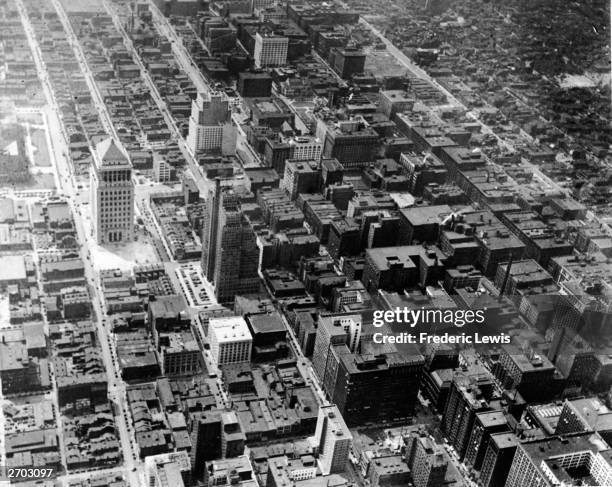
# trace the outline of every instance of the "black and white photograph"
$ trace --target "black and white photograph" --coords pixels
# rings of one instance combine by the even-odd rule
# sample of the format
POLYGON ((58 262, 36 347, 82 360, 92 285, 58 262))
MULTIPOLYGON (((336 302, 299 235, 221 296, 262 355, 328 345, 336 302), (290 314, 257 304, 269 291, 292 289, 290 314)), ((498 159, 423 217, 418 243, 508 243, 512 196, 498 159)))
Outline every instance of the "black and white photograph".
POLYGON ((612 487, 612 48, 611 0, 0 0, 0 487, 612 487))

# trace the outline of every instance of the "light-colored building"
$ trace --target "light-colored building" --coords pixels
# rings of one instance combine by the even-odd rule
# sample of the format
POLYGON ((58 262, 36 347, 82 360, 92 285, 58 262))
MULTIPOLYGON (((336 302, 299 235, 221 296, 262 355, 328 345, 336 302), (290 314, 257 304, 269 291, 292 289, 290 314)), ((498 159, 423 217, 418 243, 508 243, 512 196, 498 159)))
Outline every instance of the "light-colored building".
POLYGON ((109 138, 98 143, 94 151, 94 161, 91 172, 91 184, 93 227, 98 244, 125 242, 133 240, 134 234, 134 185, 132 179, 132 166, 127 153, 114 139, 109 138))
POLYGON ((518 445, 505 483, 505 487, 520 487, 527 486, 550 487, 564 485, 578 485, 588 478, 590 485, 612 485, 612 460, 609 447, 598 435, 586 432, 580 435, 564 436, 556 436, 518 445))
POLYGON ((245 320, 239 316, 216 318, 210 320, 208 328, 208 337, 211 349, 211 354, 215 363, 219 366, 227 364, 246 362, 250 362, 252 346, 252 336, 245 320))
POLYGON ((260 487, 254 474, 253 468, 247 454, 233 458, 226 458, 214 460, 206 463, 206 470, 204 474, 204 485, 219 487, 260 487))
POLYGON ((0 257, 0 289, 10 285, 27 285, 27 270, 24 256, 20 255, 9 255, 0 257))
POLYGON ((311 160, 320 161, 323 150, 323 143, 319 138, 312 136, 297 136, 287 139, 287 142, 291 149, 291 158, 295 160, 311 160))
POLYGON ((232 124, 228 97, 221 92, 198 93, 197 97, 192 103, 192 110, 189 122, 189 129, 187 139, 187 144, 193 153, 204 152, 213 152, 225 155, 235 155, 236 139, 236 129, 232 124))
POLYGON ((268 464, 269 468, 266 487, 280 487, 287 485, 297 486, 299 482, 307 481, 312 479, 316 479, 317 475, 317 463, 313 456, 307 455, 296 458, 289 458, 285 456, 270 458, 268 464))
POLYGON ((348 461, 353 439, 350 431, 346 425, 342 416, 338 409, 335 405, 328 405, 319 407, 319 412, 315 434, 313 438, 316 447, 318 448, 319 456, 318 460, 320 469, 323 475, 343 472, 348 461))
POLYGON ((160 154, 155 154, 153 158, 153 167, 155 179, 158 182, 170 182, 176 180, 176 171, 174 167, 168 163, 164 157, 160 154))
POLYGON ((401 113, 413 110, 413 108, 415 101, 414 97, 402 90, 382 90, 379 94, 379 110, 391 119, 396 113, 401 113))
POLYGON ((288 38, 272 34, 265 34, 257 33, 255 37, 254 58, 256 68, 281 66, 285 65, 287 61, 288 43, 288 38))
POLYGON ((148 456, 145 459, 145 473, 148 487, 182 487, 186 485, 185 478, 189 478, 191 471, 191 464, 189 454, 185 451, 180 451, 176 452, 148 456))

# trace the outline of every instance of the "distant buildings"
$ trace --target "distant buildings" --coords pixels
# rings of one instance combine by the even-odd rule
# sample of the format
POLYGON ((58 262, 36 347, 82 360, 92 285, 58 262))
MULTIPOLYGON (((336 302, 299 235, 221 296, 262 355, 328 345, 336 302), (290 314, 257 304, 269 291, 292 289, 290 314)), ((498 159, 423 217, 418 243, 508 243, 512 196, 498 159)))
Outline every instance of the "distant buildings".
POLYGON ((204 20, 200 27, 201 37, 203 40, 210 53, 214 55, 218 53, 227 52, 231 51, 236 46, 236 33, 225 21, 222 17, 213 17, 204 20))
POLYGON ((194 155, 200 152, 214 152, 232 156, 235 152, 236 138, 235 128, 231 123, 231 116, 228 98, 224 93, 216 92, 200 93, 192 103, 191 115, 189 119, 189 130, 186 143, 194 155))
POLYGON ((238 91, 241 96, 246 98, 257 97, 268 97, 271 95, 272 85, 272 78, 270 74, 266 72, 242 72, 239 74, 238 87, 238 91))
POLYGON ((92 219, 96 240, 100 244, 126 242, 134 239, 134 185, 132 179, 132 166, 126 152, 111 137, 97 144, 94 154, 94 162, 91 173, 92 219))
POLYGON ((287 55, 289 40, 287 37, 270 34, 263 34, 258 32, 255 36, 254 59, 256 68, 283 66, 287 61, 287 55))
POLYGON ((345 168, 350 169, 362 167, 368 162, 372 162, 375 160, 379 142, 379 136, 375 130, 365 124, 362 119, 358 119, 328 122, 320 119, 317 122, 316 136, 323 141, 323 157, 336 158, 345 168))
POLYGON ((392 119, 396 113, 400 113, 412 110, 415 102, 415 99, 402 90, 381 90, 379 94, 379 103, 381 112, 385 114, 388 118, 392 119))
MULTIPOLYGON (((219 91, 198 94, 190 72, 174 65, 172 41, 156 31, 149 2, 135 1, 129 31, 136 52, 128 51, 114 24, 117 15, 70 13, 97 84, 123 145, 108 138, 89 151, 104 131, 89 91, 77 63, 63 56, 72 46, 57 34, 56 10, 31 11, 41 0, 24 0, 44 54, 59 53, 45 62, 58 99, 75 173, 92 165, 93 227, 99 243, 128 241, 133 237, 133 170, 148 170, 159 183, 174 182, 186 163, 168 127, 168 112, 214 190, 204 195, 198 169, 183 171, 183 190, 149 195, 155 234, 141 237, 174 260, 124 272, 101 270, 95 291, 101 294, 116 369, 128 385, 126 414, 146 470, 142 480, 152 487, 181 487, 198 483, 210 487, 422 487, 476 485, 483 487, 538 487, 591 484, 612 486, 612 413, 602 402, 611 400, 612 240, 608 226, 596 220, 602 209, 585 207, 563 193, 598 191, 605 206, 606 173, 597 184, 582 177, 596 165, 575 152, 555 158, 572 137, 545 140, 537 122, 529 142, 510 120, 529 110, 520 100, 535 78, 519 83, 523 69, 494 69, 497 77, 511 76, 500 90, 491 85, 482 104, 474 87, 491 78, 472 47, 469 62, 447 50, 415 49, 414 56, 443 64, 431 75, 445 85, 409 73, 356 13, 329 2, 278 2, 274 0, 152 0, 167 15, 190 15, 190 25, 171 19, 193 60, 219 91), (513 345, 494 344, 483 354, 431 342, 418 347, 401 339, 378 340, 412 330, 384 312, 395 309, 410 312, 450 311, 456 322, 477 310, 486 311, 486 335, 504 332, 513 345), (164 117, 151 98, 151 79, 164 99, 164 117), (542 161, 544 173, 561 182, 562 190, 530 165, 542 161), (385 313, 385 322, 372 325, 373 312, 385 313), (139 57, 152 77, 140 77, 139 57), (503 148, 495 132, 518 150, 503 148), (450 90, 462 101, 446 100, 450 90)), ((123 453, 108 392, 109 382, 94 324, 77 228, 66 202, 23 195, 22 204, 0 198, 0 314, 14 326, 0 332, 0 376, 4 395, 39 394, 54 388, 57 404, 47 398, 44 419, 32 408, 32 419, 9 403, 4 406, 8 466, 88 468, 118 463, 123 453), (3 255, 8 249, 28 252, 27 257, 3 255)), ((10 79, 4 85, 14 90, 36 78, 32 63, 16 63, 15 55, 31 51, 24 40, 3 35, 10 79)), ((20 133, 15 156, 0 153, 0 182, 23 176, 24 133, 20 133)), ((478 23, 466 15, 466 25, 446 19, 445 38, 461 31, 464 41, 487 38, 469 28, 478 23)), ((417 28, 398 33, 414 47, 433 31, 417 28)), ((0 9, 2 26, 22 25, 11 9, 0 9)), ((500 7, 476 2, 455 2, 486 12, 500 7)), ((490 62, 500 49, 491 42, 485 53, 490 62)), ((421 13, 446 1, 424 0, 421 13)), ((413 16, 422 28, 429 20, 418 12, 413 16)), ((448 322, 433 331, 458 331, 448 322)), ((123 486, 97 478, 97 485, 123 486)), ((360 13, 373 8, 361 1, 360 13)))
POLYGON ((331 67, 344 79, 350 79, 355 75, 363 73, 364 71, 366 56, 364 52, 356 48, 347 48, 342 49, 336 48, 332 48, 330 53, 331 67))

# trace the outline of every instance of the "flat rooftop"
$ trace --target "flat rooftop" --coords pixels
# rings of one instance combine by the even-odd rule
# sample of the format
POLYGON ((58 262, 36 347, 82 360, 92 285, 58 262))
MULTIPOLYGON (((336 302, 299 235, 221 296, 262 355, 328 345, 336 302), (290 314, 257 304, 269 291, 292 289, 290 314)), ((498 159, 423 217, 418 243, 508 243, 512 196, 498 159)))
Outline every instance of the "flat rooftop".
POLYGON ((0 282, 7 281, 21 281, 26 280, 26 270, 24 257, 19 255, 7 256, 0 257, 0 282))
POLYGON ((286 332, 285 326, 279 313, 275 311, 271 313, 264 313, 249 315, 248 320, 254 333, 263 333, 286 332))
POLYGON ((245 319, 239 316, 231 316, 233 317, 211 318, 209 324, 208 329, 210 335, 214 334, 218 342, 226 343, 231 342, 236 342, 248 340, 252 340, 252 337, 245 319))
POLYGON ((441 223, 445 217, 452 214, 453 210, 447 205, 439 205, 437 206, 428 206, 405 208, 400 210, 400 212, 412 225, 417 226, 431 224, 441 223))

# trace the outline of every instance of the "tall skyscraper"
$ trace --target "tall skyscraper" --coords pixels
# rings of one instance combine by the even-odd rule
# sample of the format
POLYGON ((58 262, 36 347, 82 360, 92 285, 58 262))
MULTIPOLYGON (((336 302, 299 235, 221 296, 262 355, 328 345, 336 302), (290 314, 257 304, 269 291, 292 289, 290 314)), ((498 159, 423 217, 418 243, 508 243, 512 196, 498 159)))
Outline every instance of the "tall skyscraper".
POLYGON ((134 185, 132 179, 132 166, 127 153, 115 140, 109 137, 97 144, 94 153, 94 161, 91 172, 92 217, 97 243, 102 244, 132 241, 134 234, 134 185))
POLYGON ((349 453, 352 445, 352 435, 345 423, 336 405, 320 406, 314 439, 314 441, 319 452, 319 467, 324 475, 343 472, 349 457, 349 453))
POLYGON ((222 457, 221 447, 222 425, 222 410, 213 409, 204 411, 196 411, 190 418, 190 435, 192 447, 190 454, 191 463, 195 475, 199 477, 203 474, 206 462, 222 457))
MULTIPOLYGON (((332 316, 319 317, 319 325, 316 333, 315 347, 312 360, 314 369, 320 380, 324 382, 329 363, 331 359, 330 348, 336 345, 343 345, 349 342, 349 330, 346 325, 354 317, 350 316, 332 316)), ((361 317, 359 316, 354 321, 361 326, 361 317)))
POLYGON ((220 153, 224 155, 235 155, 236 137, 236 131, 231 122, 231 116, 228 97, 222 92, 208 92, 206 93, 198 93, 197 97, 192 103, 192 110, 189 122, 189 130, 186 143, 193 153, 206 152, 220 153))
POLYGON ((485 411, 476 414, 465 456, 465 463, 476 470, 481 470, 484 457, 491 435, 495 433, 501 433, 511 430, 503 411, 485 411))
POLYGON ((453 379, 449 392, 449 396, 441 425, 450 445, 454 447, 460 459, 464 459, 477 413, 493 410, 487 401, 492 397, 493 383, 484 370, 482 375, 477 376, 467 375, 467 373, 457 373, 453 379))
POLYGON ((202 267, 204 275, 214 286, 216 298, 220 304, 232 304, 237 294, 245 294, 257 292, 259 288, 258 263, 259 259, 259 251, 253 229, 240 208, 238 198, 231 188, 221 188, 220 180, 216 180, 215 188, 211 192, 207 201, 202 232, 202 267))

